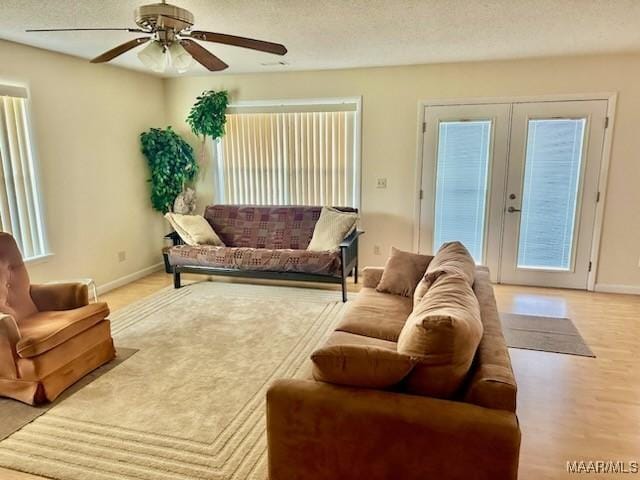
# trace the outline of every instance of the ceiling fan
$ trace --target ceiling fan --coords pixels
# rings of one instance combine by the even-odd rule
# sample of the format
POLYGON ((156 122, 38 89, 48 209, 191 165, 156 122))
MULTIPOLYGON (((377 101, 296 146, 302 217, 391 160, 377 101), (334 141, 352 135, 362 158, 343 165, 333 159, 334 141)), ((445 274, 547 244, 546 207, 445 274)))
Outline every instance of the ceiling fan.
POLYGON ((194 24, 194 16, 188 10, 163 2, 140 6, 135 11, 135 22, 139 28, 78 28, 46 29, 28 29, 27 32, 84 31, 125 31, 135 33, 142 33, 147 35, 130 40, 92 59, 91 63, 102 63, 107 62, 138 46, 151 42, 137 54, 143 64, 154 71, 163 72, 170 62, 178 72, 182 73, 188 70, 194 59, 210 71, 219 71, 229 68, 227 64, 194 40, 212 42, 245 48, 280 55, 287 54, 285 45, 238 36, 191 29, 194 24))

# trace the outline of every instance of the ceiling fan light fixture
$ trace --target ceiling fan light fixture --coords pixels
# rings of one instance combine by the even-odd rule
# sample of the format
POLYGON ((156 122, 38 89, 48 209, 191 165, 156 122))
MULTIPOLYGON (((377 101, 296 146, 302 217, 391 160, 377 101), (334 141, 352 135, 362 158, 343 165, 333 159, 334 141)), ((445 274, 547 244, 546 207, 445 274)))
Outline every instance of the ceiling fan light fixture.
POLYGON ((161 43, 157 41, 153 41, 138 53, 139 60, 148 68, 156 72, 160 73, 165 71, 167 64, 167 56, 161 43))
POLYGON ((178 73, 183 73, 187 72, 192 65, 194 60, 192 56, 187 52, 181 44, 176 41, 171 44, 168 49, 168 52, 170 56, 171 63, 178 73))

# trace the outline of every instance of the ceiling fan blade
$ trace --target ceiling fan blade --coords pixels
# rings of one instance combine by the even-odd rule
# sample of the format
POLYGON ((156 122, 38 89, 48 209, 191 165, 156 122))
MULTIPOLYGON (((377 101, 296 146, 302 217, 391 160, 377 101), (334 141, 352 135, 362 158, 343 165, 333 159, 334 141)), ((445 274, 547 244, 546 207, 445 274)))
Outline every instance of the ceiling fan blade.
POLYGON ((86 31, 123 31, 139 33, 150 33, 140 29, 126 28, 62 28, 58 29, 28 29, 24 32, 63 32, 86 31))
POLYGON ((228 65, 221 60, 216 56, 197 43, 189 39, 181 39, 179 42, 188 53, 198 62, 210 71, 220 71, 228 68, 228 65))
POLYGON ((152 37, 140 37, 124 43, 110 50, 91 60, 91 63, 102 63, 107 62, 120 55, 140 45, 149 41, 152 37))
POLYGON ((195 39, 246 48, 270 53, 279 55, 283 55, 287 53, 285 45, 269 42, 243 37, 225 34, 202 31, 191 31, 190 36, 195 39))

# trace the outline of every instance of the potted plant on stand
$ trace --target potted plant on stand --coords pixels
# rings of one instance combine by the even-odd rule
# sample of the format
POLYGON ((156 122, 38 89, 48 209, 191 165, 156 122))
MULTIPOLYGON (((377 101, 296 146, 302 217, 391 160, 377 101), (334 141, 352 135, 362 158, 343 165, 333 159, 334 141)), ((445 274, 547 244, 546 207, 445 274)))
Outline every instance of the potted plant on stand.
MULTIPOLYGON (((177 197, 184 198, 184 194, 186 185, 195 181, 197 177, 199 166, 194 157, 192 147, 168 126, 166 129, 152 128, 148 131, 140 134, 142 150, 150 169, 151 203, 154 209, 164 214, 176 211, 177 197)), ((182 205, 180 213, 192 213, 195 206, 195 197, 191 205, 182 205)), ((167 273, 171 273, 167 258, 166 250, 162 252, 165 260, 165 269, 167 273)))
POLYGON ((199 166, 194 157, 192 147, 169 127, 165 129, 151 128, 148 132, 143 132, 140 136, 143 153, 147 159, 151 174, 149 181, 151 185, 151 202, 154 209, 163 213, 173 211, 176 198, 184 189, 187 184, 196 180, 199 166))

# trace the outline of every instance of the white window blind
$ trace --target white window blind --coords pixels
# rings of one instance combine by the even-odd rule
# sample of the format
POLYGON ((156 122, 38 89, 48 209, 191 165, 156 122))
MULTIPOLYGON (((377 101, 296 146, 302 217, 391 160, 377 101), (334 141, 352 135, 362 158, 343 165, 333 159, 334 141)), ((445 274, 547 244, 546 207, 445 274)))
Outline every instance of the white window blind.
POLYGON ((296 112, 232 113, 227 115, 226 133, 222 139, 218 169, 224 202, 235 204, 313 205, 357 206, 356 125, 356 111, 324 111, 296 112))
POLYGON ((47 253, 42 223, 42 218, 33 159, 32 144, 29 127, 28 101, 24 90, 19 87, 0 87, 0 182, 2 186, 0 190, 0 229, 13 235, 21 250, 23 257, 27 259, 45 255, 47 253))
POLYGON ((434 241, 435 251, 445 242, 459 240, 465 245, 477 263, 483 263, 485 232, 486 204, 488 185, 489 157, 491 133, 491 121, 459 121, 441 122, 439 128, 436 183, 434 241))

